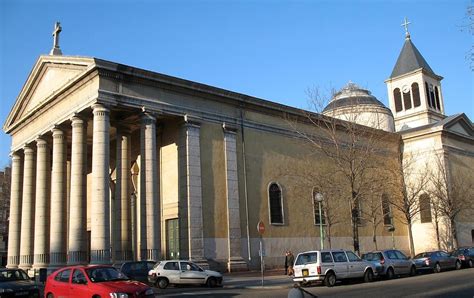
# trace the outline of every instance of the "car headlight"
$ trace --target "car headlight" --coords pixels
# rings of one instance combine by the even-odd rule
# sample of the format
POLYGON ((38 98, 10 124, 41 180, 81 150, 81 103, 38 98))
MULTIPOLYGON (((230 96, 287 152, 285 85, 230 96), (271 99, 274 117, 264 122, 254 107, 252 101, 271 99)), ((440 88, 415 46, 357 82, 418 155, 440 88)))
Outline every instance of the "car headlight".
POLYGON ((0 293, 13 293, 14 291, 13 289, 7 288, 0 288, 0 293))
POLYGON ((151 289, 148 289, 145 293, 145 295, 154 295, 154 293, 153 289, 149 288, 151 289))
POLYGON ((109 294, 111 298, 127 298, 129 297, 128 294, 124 293, 111 293, 109 294))

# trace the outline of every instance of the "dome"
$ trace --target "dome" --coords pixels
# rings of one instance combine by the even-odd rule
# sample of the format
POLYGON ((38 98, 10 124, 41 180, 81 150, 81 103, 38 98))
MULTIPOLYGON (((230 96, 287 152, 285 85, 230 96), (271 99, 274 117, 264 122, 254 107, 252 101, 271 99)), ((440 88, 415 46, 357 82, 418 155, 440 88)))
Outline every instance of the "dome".
POLYGON ((350 82, 335 94, 327 106, 323 110, 322 114, 333 117, 371 127, 388 131, 394 131, 394 124, 393 115, 390 109, 388 108, 367 90, 361 88, 357 85, 351 82, 350 82))

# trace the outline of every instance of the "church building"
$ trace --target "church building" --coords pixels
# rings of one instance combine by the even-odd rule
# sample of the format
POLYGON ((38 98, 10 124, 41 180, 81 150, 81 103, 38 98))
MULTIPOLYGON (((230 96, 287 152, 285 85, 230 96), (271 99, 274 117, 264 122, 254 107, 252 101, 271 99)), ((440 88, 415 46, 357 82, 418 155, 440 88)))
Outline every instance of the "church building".
MULTIPOLYGON (((285 250, 298 252, 327 246, 352 249, 351 207, 346 203, 335 202, 336 195, 343 199, 351 191, 331 189, 325 192, 321 210, 314 189, 321 189, 317 181, 307 178, 314 174, 322 178, 334 164, 322 151, 313 149, 301 132, 323 140, 322 125, 337 117, 338 136, 351 137, 341 124, 354 119, 356 130, 363 135, 375 135, 384 142, 378 143, 373 158, 382 161, 383 169, 366 175, 385 177, 396 182, 385 190, 366 194, 358 203, 358 244, 361 252, 373 250, 376 236, 379 249, 394 246, 410 254, 409 232, 402 213, 391 204, 407 193, 412 194, 421 169, 437 173, 446 168, 447 184, 474 168, 474 132, 472 123, 465 114, 445 116, 440 76, 433 71, 407 35, 402 50, 390 77, 386 81, 389 98, 389 109, 367 91, 351 82, 337 93, 321 114, 306 111, 203 84, 96 58, 63 55, 58 43, 61 27, 56 23, 54 47, 50 54, 39 56, 4 125, 4 131, 12 137, 11 193, 7 267, 28 269, 55 268, 69 264, 116 264, 133 260, 191 259, 204 266, 230 271, 251 269, 260 267, 259 242, 263 238, 266 267, 280 267, 285 250), (381 204, 376 211, 382 222, 372 226, 360 210, 369 210, 368 203, 371 199, 381 204), (330 228, 329 204, 338 205, 335 224, 330 228), (259 221, 266 227, 262 235, 256 230, 259 221), (404 166, 410 162, 412 171, 406 171, 404 166)), ((435 183, 431 179, 414 195, 417 211, 411 224, 416 252, 437 248, 436 230, 449 235, 449 225, 456 225, 456 245, 472 245, 474 241, 474 212, 470 209, 461 210, 451 221, 438 215, 433 208, 435 183)), ((473 203, 472 189, 464 194, 473 203)), ((464 185, 474 185, 471 174, 464 185)), ((446 248, 455 245, 446 240, 446 248)))

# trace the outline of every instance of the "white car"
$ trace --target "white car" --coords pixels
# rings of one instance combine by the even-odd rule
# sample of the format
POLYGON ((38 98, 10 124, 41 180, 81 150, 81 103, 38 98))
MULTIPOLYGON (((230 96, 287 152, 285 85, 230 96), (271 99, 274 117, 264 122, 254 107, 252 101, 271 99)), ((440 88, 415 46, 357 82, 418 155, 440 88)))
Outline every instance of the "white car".
POLYGON ((334 286, 337 280, 353 278, 362 278, 367 282, 371 282, 377 273, 373 264, 361 259, 353 251, 337 250, 323 250, 321 251, 309 251, 298 254, 294 264, 294 281, 304 285, 308 284, 312 282, 321 281, 328 287, 334 286))
POLYGON ((222 284, 223 277, 221 273, 215 271, 203 269, 196 264, 190 261, 180 260, 167 260, 158 262, 148 273, 148 281, 153 284, 162 289, 164 289, 170 284, 187 284, 206 285, 210 287, 214 287, 222 284))

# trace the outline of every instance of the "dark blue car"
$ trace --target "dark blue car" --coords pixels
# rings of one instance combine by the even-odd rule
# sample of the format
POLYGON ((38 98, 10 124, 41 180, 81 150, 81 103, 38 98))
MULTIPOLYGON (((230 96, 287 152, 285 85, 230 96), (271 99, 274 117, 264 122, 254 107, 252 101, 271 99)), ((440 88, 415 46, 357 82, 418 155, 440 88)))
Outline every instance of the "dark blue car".
POLYGON ((431 271, 437 273, 441 272, 442 270, 451 269, 455 269, 457 270, 461 268, 461 262, 455 257, 450 255, 444 251, 432 251, 428 252, 424 252, 416 255, 413 259, 415 263, 417 271, 431 271))

